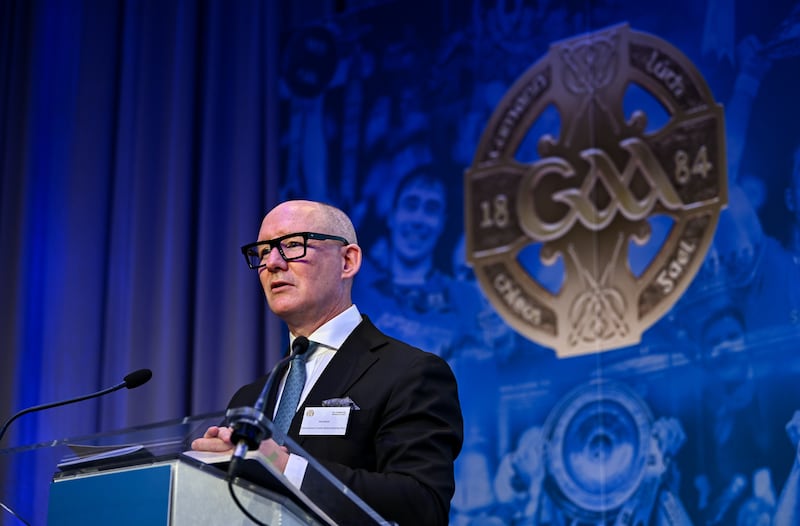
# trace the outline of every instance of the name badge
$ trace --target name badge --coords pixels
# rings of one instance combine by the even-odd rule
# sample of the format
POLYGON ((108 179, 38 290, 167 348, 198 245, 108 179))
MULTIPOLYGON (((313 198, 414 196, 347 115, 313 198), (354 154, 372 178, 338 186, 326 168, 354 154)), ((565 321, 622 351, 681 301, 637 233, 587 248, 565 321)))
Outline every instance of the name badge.
POLYGON ((347 425, 352 407, 306 407, 304 413, 299 435, 308 436, 318 436, 322 435, 337 436, 345 436, 347 425))

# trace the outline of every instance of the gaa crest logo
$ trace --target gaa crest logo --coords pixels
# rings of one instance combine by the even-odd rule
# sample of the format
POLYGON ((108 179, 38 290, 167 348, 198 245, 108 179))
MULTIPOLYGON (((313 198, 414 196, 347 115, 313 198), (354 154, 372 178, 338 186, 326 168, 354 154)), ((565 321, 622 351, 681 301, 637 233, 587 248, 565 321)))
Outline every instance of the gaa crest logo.
POLYGON ((547 55, 532 66, 506 93, 483 132, 472 165, 465 173, 465 200, 467 256, 484 291, 503 319, 527 338, 552 348, 562 357, 608 350, 638 343, 643 332, 661 318, 681 296, 698 270, 711 243, 722 207, 727 204, 727 177, 723 112, 695 67, 684 55, 665 41, 622 25, 553 44, 547 55), (648 104, 627 108, 632 92, 643 94, 648 104), (652 130, 652 119, 655 107, 665 116, 663 124, 652 130), (550 133, 543 120, 555 125, 555 133, 550 133))

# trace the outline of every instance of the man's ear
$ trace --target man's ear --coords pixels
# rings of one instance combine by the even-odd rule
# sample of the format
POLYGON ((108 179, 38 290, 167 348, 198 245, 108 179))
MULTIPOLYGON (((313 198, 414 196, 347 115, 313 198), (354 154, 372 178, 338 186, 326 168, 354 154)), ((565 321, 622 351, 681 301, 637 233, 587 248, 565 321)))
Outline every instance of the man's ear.
POLYGON ((350 244, 343 248, 343 255, 342 278, 353 278, 360 268, 362 260, 362 252, 361 247, 355 244, 350 244))

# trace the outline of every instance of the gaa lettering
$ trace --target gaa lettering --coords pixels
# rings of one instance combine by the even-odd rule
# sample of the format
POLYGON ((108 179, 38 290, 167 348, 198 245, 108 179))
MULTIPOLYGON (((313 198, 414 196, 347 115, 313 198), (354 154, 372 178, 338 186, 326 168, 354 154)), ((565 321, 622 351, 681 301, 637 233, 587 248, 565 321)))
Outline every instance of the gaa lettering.
POLYGON ((542 220, 534 201, 529 199, 527 195, 536 195, 538 185, 545 176, 554 175, 567 179, 575 179, 575 169, 564 159, 551 157, 538 161, 523 182, 523 191, 518 194, 517 208, 530 213, 521 213, 521 223, 526 232, 535 239, 544 240, 556 239, 567 233, 577 220, 591 230, 598 231, 609 225, 618 212, 631 221, 646 219, 659 200, 666 208, 674 210, 682 208, 683 204, 669 178, 648 146, 640 138, 630 138, 620 142, 620 146, 629 152, 630 157, 623 171, 619 172, 611 158, 604 151, 594 148, 583 150, 580 155, 589 163, 589 171, 578 186, 554 192, 550 197, 552 202, 568 204, 568 211, 557 221, 549 223, 542 220), (602 183, 613 198, 606 208, 598 211, 591 197, 597 183, 602 183), (647 196, 635 196, 628 186, 636 172, 642 173, 651 187, 647 196))

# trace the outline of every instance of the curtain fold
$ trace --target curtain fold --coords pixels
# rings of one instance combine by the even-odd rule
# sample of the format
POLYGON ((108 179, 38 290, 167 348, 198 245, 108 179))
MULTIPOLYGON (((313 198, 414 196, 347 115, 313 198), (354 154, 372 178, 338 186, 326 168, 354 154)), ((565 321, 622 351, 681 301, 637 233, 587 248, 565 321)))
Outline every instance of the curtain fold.
MULTIPOLYGON (((223 409, 234 388, 262 373, 279 355, 280 329, 268 316, 257 276, 245 266, 238 247, 252 240, 273 197, 276 178, 264 153, 273 125, 266 98, 275 79, 267 74, 275 54, 275 6, 268 2, 49 1, 4 2, 2 10, 0 109, 2 116, 0 195, 0 342, 2 349, 2 416, 22 408, 85 394, 119 383, 129 371, 152 368, 153 380, 134 391, 120 391, 104 398, 26 416, 15 422, 0 448, 53 438, 121 428, 223 409)), ((45 491, 32 480, 48 481, 53 466, 22 463, 8 471, 0 488, 0 499, 37 524, 36 499, 45 491)))

